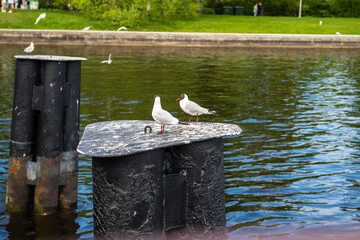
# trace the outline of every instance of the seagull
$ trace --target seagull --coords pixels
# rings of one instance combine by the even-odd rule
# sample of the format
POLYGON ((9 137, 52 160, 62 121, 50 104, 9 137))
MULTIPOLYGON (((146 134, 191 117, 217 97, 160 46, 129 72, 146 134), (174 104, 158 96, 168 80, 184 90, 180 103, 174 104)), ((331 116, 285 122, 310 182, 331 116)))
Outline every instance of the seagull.
POLYGON ((37 19, 36 18, 35 26, 42 18, 43 20, 46 16, 46 13, 41 13, 37 19))
POLYGON ((87 26, 89 27, 85 27, 84 29, 81 30, 84 31, 88 31, 91 27, 92 26, 87 26))
POLYGON ((319 25, 321 26, 322 25, 322 21, 320 19, 319 25))
POLYGON ((188 124, 186 123, 180 122, 177 118, 173 117, 169 112, 161 108, 161 101, 159 96, 155 96, 154 104, 153 107, 152 112, 152 116, 153 118, 156 122, 161 124, 161 130, 158 134, 158 135, 164 133, 165 124, 166 125, 171 125, 180 124, 188 124))
POLYGON ((34 43, 32 42, 31 41, 30 46, 27 47, 23 50, 27 53, 31 53, 34 49, 34 43))
POLYGON ((336 32, 336 36, 337 34, 340 38, 341 36, 342 35, 338 32, 336 32))
POLYGON ((110 52, 108 60, 105 60, 100 63, 106 63, 111 64, 112 60, 111 59, 111 54, 110 52))
POLYGON ((127 32, 127 28, 123 26, 118 29, 116 30, 118 31, 122 30, 126 30, 127 32))
POLYGON ((198 105, 198 104, 194 102, 189 100, 187 95, 185 94, 181 94, 179 98, 175 100, 179 101, 180 99, 180 106, 183 111, 191 116, 188 122, 190 122, 192 118, 192 116, 197 116, 197 118, 196 122, 200 121, 199 120, 198 116, 204 114, 215 114, 216 112, 202 107, 198 105))

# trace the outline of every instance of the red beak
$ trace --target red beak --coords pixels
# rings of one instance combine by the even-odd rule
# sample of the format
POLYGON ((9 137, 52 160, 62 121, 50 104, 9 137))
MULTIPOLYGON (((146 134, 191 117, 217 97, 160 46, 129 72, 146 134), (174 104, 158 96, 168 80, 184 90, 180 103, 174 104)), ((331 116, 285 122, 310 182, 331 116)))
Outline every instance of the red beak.
POLYGON ((177 98, 176 101, 179 101, 180 99, 181 98, 177 98))

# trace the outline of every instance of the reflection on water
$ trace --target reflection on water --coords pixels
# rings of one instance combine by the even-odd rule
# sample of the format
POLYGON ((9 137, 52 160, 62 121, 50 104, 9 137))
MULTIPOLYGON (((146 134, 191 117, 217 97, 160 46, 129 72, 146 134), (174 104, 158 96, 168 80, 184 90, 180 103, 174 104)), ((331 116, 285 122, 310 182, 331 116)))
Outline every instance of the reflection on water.
MULTIPOLYGON (((313 236, 328 238, 336 236, 340 239, 351 239, 360 233, 360 184, 359 180, 360 132, 360 77, 359 70, 360 56, 352 51, 344 51, 225 49, 105 48, 53 48, 37 46, 34 53, 85 57, 89 60, 82 63, 81 132, 87 124, 99 121, 137 119, 150 120, 154 95, 161 95, 163 107, 181 119, 187 120, 188 116, 182 112, 175 100, 181 93, 187 93, 191 99, 218 112, 217 116, 202 116, 201 121, 237 123, 244 131, 241 136, 225 138, 225 165, 227 228, 229 239, 290 239, 313 236), (101 65, 100 61, 105 60, 110 52, 114 63, 101 65)), ((89 238, 93 237, 91 159, 80 155, 79 174, 79 201, 77 210, 46 217, 29 214, 18 216, 5 213, 5 199, 13 87, 15 65, 14 54, 22 54, 23 46, 0 46, 0 177, 0 238, 25 239, 54 239, 64 236, 68 239, 89 238)))

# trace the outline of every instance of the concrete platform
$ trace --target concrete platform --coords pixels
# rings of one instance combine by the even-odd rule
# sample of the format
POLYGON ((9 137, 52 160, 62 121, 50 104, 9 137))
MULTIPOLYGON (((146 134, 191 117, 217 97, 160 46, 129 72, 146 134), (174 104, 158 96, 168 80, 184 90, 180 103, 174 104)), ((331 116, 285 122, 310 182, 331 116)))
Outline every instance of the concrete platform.
POLYGON ((165 132, 160 135, 156 135, 160 130, 160 125, 154 121, 136 120, 124 120, 120 121, 106 121, 87 125, 82 138, 78 146, 77 151, 82 154, 88 155, 92 157, 119 157, 166 147, 187 144, 194 142, 202 141, 215 138, 220 138, 224 136, 240 135, 242 131, 240 127, 233 124, 213 123, 205 122, 191 123, 188 125, 169 125, 165 127, 165 132), (146 125, 152 129, 152 133, 144 132, 146 125))
POLYGON ((339 36, 334 33, 333 35, 307 35, 285 34, 247 34, 225 33, 186 33, 164 32, 142 32, 122 31, 118 32, 114 31, 86 31, 64 30, 35 30, 13 29, 0 29, 0 44, 28 44, 32 41, 37 45, 94 45, 125 46, 149 46, 172 47, 207 47, 264 48, 360 48, 360 35, 345 35, 339 36))

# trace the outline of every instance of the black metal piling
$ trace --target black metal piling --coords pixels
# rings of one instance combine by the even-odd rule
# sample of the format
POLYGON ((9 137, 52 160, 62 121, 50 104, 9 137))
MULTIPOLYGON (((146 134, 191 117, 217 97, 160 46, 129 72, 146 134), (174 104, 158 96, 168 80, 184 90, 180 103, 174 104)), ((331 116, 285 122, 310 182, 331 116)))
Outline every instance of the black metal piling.
POLYGON ((174 228, 167 235, 171 235, 171 239, 182 239, 190 234, 193 238, 208 239, 212 239, 219 237, 224 236, 226 223, 225 208, 224 168, 223 155, 223 145, 222 138, 214 138, 208 140, 172 147, 168 149, 170 166, 169 171, 170 174, 182 173, 186 179, 185 193, 182 195, 175 195, 170 198, 172 199, 176 197, 181 198, 186 202, 186 213, 185 220, 186 224, 182 227, 174 228))
POLYGON ((68 96, 65 96, 64 125, 63 134, 64 132, 64 137, 62 159, 60 166, 60 175, 61 177, 60 182, 59 203, 62 208, 71 208, 75 206, 77 201, 78 157, 77 148, 79 141, 80 106, 81 61, 71 61, 67 63, 67 74, 65 84, 65 92, 68 96))
POLYGON ((39 61, 25 60, 17 61, 16 67, 14 89, 13 109, 11 130, 10 153, 8 175, 8 179, 6 199, 6 208, 11 211, 24 211, 32 201, 31 196, 31 187, 26 184, 26 169, 27 162, 33 161, 34 151, 36 116, 35 112, 32 107, 33 101, 33 91, 39 88, 39 77, 41 64, 39 61))
POLYGON ((162 135, 144 132, 145 128, 155 129, 158 125, 151 121, 113 121, 92 124, 87 126, 82 139, 78 147, 79 152, 92 156, 93 164, 94 227, 96 239, 136 239, 140 237, 147 239, 225 239, 225 206, 223 149, 222 136, 241 134, 241 129, 234 124, 200 123, 188 125, 169 126, 168 130, 162 135))
POLYGON ((58 207, 59 202, 61 207, 70 207, 76 204, 77 168, 77 158, 76 149, 78 142, 79 120, 80 76, 82 58, 77 58, 54 56, 16 56, 16 69, 13 112, 10 147, 10 157, 8 175, 8 182, 6 198, 6 207, 8 211, 25 211, 33 202, 34 211, 42 213, 54 212, 58 207))

